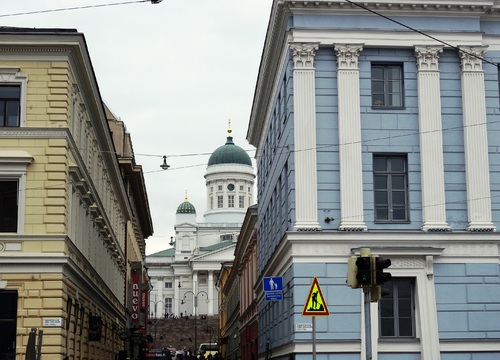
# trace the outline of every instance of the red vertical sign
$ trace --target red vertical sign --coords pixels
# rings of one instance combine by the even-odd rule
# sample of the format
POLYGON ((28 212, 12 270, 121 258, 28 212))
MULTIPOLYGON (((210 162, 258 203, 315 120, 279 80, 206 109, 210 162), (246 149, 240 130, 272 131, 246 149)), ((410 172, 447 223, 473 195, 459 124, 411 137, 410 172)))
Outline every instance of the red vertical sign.
POLYGON ((132 305, 131 322, 136 324, 139 320, 139 306, 140 286, 139 282, 140 280, 140 274, 134 273, 132 276, 132 305))

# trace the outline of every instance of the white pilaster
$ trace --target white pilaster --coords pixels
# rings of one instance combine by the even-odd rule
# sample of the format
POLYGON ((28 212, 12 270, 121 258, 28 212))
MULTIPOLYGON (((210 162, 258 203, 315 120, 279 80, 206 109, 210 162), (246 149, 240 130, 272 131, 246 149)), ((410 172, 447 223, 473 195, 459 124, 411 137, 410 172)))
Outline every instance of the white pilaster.
MULTIPOLYGON (((440 348, 436 300, 434 279, 433 275, 427 273, 426 275, 425 270, 420 272, 416 275, 417 287, 416 285, 418 298, 417 300, 421 315, 420 318, 420 330, 418 334, 421 342, 421 347, 422 351, 421 356, 422 360, 440 360, 440 348)), ((433 256, 426 256, 426 267, 432 271, 433 265, 433 256)))
POLYGON ((462 71, 462 93, 465 160, 468 213, 468 231, 495 231, 492 221, 490 195, 490 183, 488 153, 487 127, 485 98, 484 77, 481 58, 487 47, 482 46, 471 47, 461 45, 460 52, 462 71))
POLYGON ((214 314, 214 307, 215 303, 214 296, 214 290, 213 292, 214 286, 213 275, 213 271, 209 271, 208 274, 208 298, 210 302, 208 304, 208 314, 209 316, 214 314))
POLYGON ((294 65, 293 86, 294 95, 293 100, 294 111, 295 175, 295 185, 296 221, 293 229, 300 230, 319 230, 320 226, 318 222, 317 205, 317 171, 316 148, 315 80, 314 57, 318 47, 318 43, 291 43, 290 48, 292 53, 294 65))
POLYGON ((165 310, 165 305, 164 300, 165 302, 163 291, 165 284, 164 278, 159 276, 157 284, 158 290, 158 295, 157 304, 158 302, 157 310, 157 314, 155 314, 156 317, 160 317, 160 318, 164 317, 165 310))
POLYGON ((339 147, 340 169, 341 220, 339 230, 354 231, 365 231, 367 228, 364 222, 363 209, 362 155, 361 148, 360 98, 358 60, 362 45, 358 44, 335 44, 335 50, 337 55, 338 109, 339 147))
POLYGON ((180 283, 180 277, 176 276, 174 282, 173 286, 174 288, 174 299, 175 303, 173 309, 173 313, 175 316, 179 316, 180 314, 180 307, 181 303, 180 292, 180 288, 175 285, 180 283))
MULTIPOLYGON (((198 284, 198 271, 193 271, 192 277, 193 285, 192 290, 193 294, 197 294, 198 284)), ((193 295, 193 304, 192 313, 194 314, 196 313, 195 304, 195 298, 194 300, 195 295, 193 295)))
POLYGON ((422 197, 422 231, 449 231, 450 228, 446 221, 443 148, 440 91, 440 75, 438 65, 439 54, 442 50, 442 46, 415 46, 418 70, 418 77, 419 135, 420 141, 421 175, 422 197))

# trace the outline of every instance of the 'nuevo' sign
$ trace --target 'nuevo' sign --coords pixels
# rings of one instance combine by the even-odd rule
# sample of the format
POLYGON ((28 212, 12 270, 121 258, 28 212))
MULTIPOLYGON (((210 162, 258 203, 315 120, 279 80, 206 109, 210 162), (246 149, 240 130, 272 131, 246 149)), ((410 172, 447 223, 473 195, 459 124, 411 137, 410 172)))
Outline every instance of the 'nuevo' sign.
POLYGON ((132 291, 132 305, 131 322, 136 323, 139 321, 139 302, 140 292, 139 285, 140 275, 138 274, 133 274, 132 291))

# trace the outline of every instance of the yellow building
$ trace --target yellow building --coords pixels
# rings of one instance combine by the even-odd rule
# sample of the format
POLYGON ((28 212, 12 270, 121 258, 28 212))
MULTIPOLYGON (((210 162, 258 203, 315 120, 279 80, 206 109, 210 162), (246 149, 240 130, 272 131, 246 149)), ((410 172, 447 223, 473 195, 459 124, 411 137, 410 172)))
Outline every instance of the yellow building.
POLYGON ((153 231, 142 170, 135 162, 130 138, 123 126, 107 109, 102 102, 83 34, 74 30, 1 28, 0 33, 0 302, 2 309, 0 316, 0 358, 24 360, 30 330, 43 331, 41 359, 112 359, 118 354, 137 357, 143 320, 144 294, 148 284, 143 265, 145 254, 145 240, 153 231))

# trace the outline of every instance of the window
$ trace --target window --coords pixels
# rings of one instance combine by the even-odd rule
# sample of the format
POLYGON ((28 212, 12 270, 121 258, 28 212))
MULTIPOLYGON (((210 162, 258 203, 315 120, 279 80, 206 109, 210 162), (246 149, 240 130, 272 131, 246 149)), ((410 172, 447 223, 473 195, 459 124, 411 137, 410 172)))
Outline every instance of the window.
POLYGON ((169 314, 172 313, 172 298, 165 298, 165 314, 169 314))
POLYGON ((16 351, 16 339, 17 315, 18 293, 14 290, 2 290, 0 293, 0 302, 2 305, 2 310, 0 314, 0 334, 2 334, 2 341, 0 341, 0 353, 3 359, 14 359, 16 351))
POLYGON ((21 89, 20 85, 0 85, 0 127, 20 127, 20 105, 21 89))
POLYGON ((172 282, 165 282, 165 289, 168 289, 172 288, 173 284, 172 286, 172 282))
POLYGON ((415 310, 414 279, 404 278, 393 278, 392 280, 384 284, 382 292, 386 294, 379 302, 379 315, 380 337, 386 337, 396 338, 407 337, 415 337, 415 310))
POLYGON ((388 222, 395 222, 408 221, 408 207, 407 168, 407 161, 406 156, 401 155, 395 156, 381 156, 375 155, 373 161, 374 183, 374 201, 375 221, 388 222))
POLYGON ((228 198, 228 207, 230 208, 234 208, 234 195, 229 195, 228 198))
POLYGON ((223 196, 218 196, 217 199, 218 204, 218 208, 223 208, 223 196))
POLYGON ((372 64, 371 69, 372 104, 373 107, 396 107, 400 108, 404 106, 403 101, 403 69, 401 64, 394 64, 390 65, 386 64, 372 64))
POLYGON ((0 232, 17 232, 18 216, 18 197, 19 185, 17 180, 0 179, 0 204, 3 204, 0 208, 0 232))
POLYGON ((218 191, 222 191, 222 185, 218 185, 218 191))
POLYGON ((244 186, 242 185, 240 185, 239 189, 240 191, 244 191, 244 186))
POLYGON ((22 233, 24 228, 25 195, 26 183, 26 177, 27 165, 32 162, 33 158, 30 154, 23 150, 0 150, 0 232, 14 233, 12 232, 22 233))
POLYGON ((227 241, 232 240, 232 235, 230 234, 225 234, 220 236, 221 241, 227 241))
POLYGON ((244 205, 244 201, 245 197, 243 196, 239 196, 239 208, 243 208, 245 207, 244 205))
POLYGON ((26 74, 20 73, 18 68, 0 68, 0 127, 18 127, 26 125, 26 91, 28 78, 26 74))

